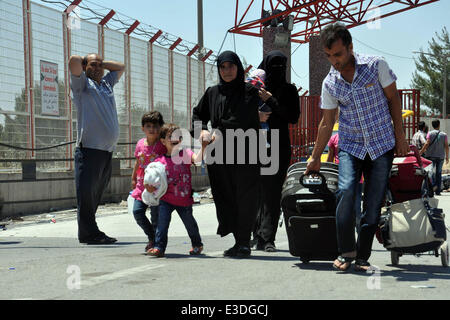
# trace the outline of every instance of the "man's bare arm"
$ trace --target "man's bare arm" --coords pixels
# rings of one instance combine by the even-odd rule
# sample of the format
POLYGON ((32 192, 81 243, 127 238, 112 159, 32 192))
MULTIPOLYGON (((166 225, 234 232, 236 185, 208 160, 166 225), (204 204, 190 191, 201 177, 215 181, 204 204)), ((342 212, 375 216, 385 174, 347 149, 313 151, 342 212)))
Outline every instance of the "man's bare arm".
POLYGON ((117 81, 120 79, 125 70, 125 65, 122 63, 114 61, 103 61, 103 67, 108 70, 111 71, 116 71, 117 73, 117 81))
POLYGON ((318 134, 312 154, 310 161, 309 160, 305 174, 307 174, 311 171, 319 171, 321 163, 321 155, 327 144, 332 134, 334 123, 335 123, 337 109, 323 109, 323 116, 319 126, 318 134))
POLYGON ((69 69, 72 75, 79 77, 83 71, 83 64, 82 66, 83 59, 81 56, 77 55, 72 55, 69 59, 69 69))

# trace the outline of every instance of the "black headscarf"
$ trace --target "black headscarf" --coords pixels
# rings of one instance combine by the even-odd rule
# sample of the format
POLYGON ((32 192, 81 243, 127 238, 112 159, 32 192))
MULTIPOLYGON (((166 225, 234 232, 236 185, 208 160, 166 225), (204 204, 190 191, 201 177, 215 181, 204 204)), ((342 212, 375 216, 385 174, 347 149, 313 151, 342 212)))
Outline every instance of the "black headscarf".
POLYGON ((277 50, 273 50, 266 55, 261 63, 258 68, 263 69, 266 73, 266 86, 269 91, 273 90, 279 87, 286 82, 286 78, 287 58, 281 51, 277 50))
POLYGON ((236 93, 236 91, 243 91, 245 85, 244 81, 245 77, 244 69, 240 59, 237 54, 231 51, 224 51, 218 56, 217 61, 217 65, 220 81, 219 85, 219 89, 221 93, 227 96, 231 94, 236 93), (236 65, 238 70, 237 76, 234 80, 230 82, 226 82, 221 78, 220 73, 220 65, 226 62, 230 62, 236 65))

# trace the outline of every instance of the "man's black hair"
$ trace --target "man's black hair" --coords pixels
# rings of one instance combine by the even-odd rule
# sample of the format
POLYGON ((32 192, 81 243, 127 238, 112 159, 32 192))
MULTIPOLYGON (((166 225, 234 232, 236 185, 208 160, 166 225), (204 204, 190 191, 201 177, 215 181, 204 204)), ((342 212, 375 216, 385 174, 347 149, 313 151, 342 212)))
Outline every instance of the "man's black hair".
POLYGON ((352 42, 352 37, 350 33, 347 29, 344 24, 340 23, 334 23, 327 26, 321 31, 320 35, 322 46, 330 49, 334 43, 340 39, 342 39, 343 45, 348 48, 348 47, 352 42))
POLYGON ((432 125, 434 129, 438 129, 440 125, 440 121, 437 119, 436 119, 432 121, 432 125))

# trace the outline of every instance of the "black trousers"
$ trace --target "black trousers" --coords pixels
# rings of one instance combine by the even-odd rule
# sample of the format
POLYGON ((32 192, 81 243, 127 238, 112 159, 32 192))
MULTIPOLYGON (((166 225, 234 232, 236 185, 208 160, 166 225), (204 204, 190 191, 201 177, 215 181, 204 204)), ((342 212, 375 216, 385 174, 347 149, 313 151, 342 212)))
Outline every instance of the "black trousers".
POLYGON ((95 215, 103 193, 110 179, 112 170, 112 153, 100 150, 80 147, 75 150, 75 176, 77 200, 78 240, 82 241, 91 239, 102 234, 98 227, 95 219, 95 215))
POLYGON ((290 149, 280 151, 280 164, 278 172, 273 175, 261 175, 261 199, 255 226, 254 229, 254 236, 265 243, 269 242, 274 244, 281 211, 281 197, 282 187, 286 178, 287 171, 290 163, 290 149))

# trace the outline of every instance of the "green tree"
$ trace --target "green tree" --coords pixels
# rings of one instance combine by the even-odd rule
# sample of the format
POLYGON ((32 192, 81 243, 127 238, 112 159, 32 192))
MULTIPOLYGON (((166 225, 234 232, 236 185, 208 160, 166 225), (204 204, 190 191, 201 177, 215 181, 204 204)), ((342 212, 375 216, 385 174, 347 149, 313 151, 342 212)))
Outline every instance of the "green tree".
POLYGON ((450 111, 449 95, 450 89, 448 78, 448 74, 450 70, 450 65, 448 59, 450 55, 450 43, 448 30, 444 27, 441 34, 436 33, 432 40, 428 42, 429 46, 428 50, 425 54, 422 49, 420 51, 422 52, 415 61, 417 70, 413 74, 412 85, 413 87, 421 90, 421 102, 432 109, 435 113, 442 114, 443 102, 443 96, 444 76, 447 77, 446 91, 447 93, 446 108, 447 116, 450 111))

